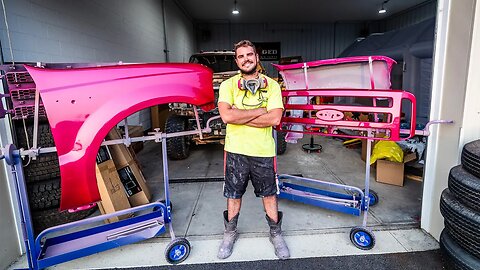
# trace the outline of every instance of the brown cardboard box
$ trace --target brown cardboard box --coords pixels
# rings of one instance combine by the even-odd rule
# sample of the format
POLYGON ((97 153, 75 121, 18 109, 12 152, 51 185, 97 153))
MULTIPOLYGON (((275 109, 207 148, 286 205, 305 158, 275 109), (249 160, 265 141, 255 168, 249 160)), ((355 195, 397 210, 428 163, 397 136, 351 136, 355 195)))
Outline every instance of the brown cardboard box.
MULTIPOLYGON (((144 135, 144 131, 143 126, 134 125, 130 125, 128 126, 129 136, 131 138, 140 137, 144 135)), ((143 149, 144 143, 140 141, 141 142, 132 142, 128 149, 131 153, 134 158, 135 158, 136 153, 140 152, 143 149)), ((115 132, 111 131, 111 135, 109 132, 109 136, 113 137, 111 139, 115 138, 119 139, 125 137, 124 127, 122 127, 122 130, 118 129, 116 130, 119 132, 115 132)))
MULTIPOLYGON (((366 161, 367 145, 367 140, 363 139, 361 141, 362 148, 361 151, 361 159, 364 161, 366 161)), ((371 146, 371 153, 373 150, 373 148, 376 142, 377 141, 372 141, 371 146)))
POLYGON ((151 125, 152 129, 158 128, 162 131, 164 131, 166 120, 168 117, 170 113, 169 109, 168 104, 164 104, 162 105, 152 106, 151 109, 151 125))
MULTIPOLYGON (((110 151, 111 155, 116 167, 118 168, 122 168, 126 166, 134 160, 133 156, 132 155, 128 149, 124 144, 117 144, 113 145, 109 145, 108 147, 110 151)), ((116 128, 114 128, 107 134, 106 139, 109 140, 121 139, 122 137, 119 130, 116 128)))
MULTIPOLYGON (((129 125, 128 128, 129 136, 133 138, 134 137, 140 137, 144 135, 144 131, 143 126, 137 126, 129 125)), ((130 147, 128 147, 131 152, 133 151, 133 154, 135 154, 139 152, 143 149, 144 143, 142 142, 133 142, 130 147)))
POLYGON ((376 173, 376 181, 382 183, 390 184, 392 185, 403 186, 404 182, 404 164, 417 158, 415 153, 408 153, 404 155, 404 159, 402 163, 398 162, 393 162, 385 160, 377 160, 376 173))
MULTIPOLYGON (((101 198, 101 203, 98 204, 100 210, 102 214, 111 213, 121 210, 130 208, 130 204, 128 199, 126 195, 115 166, 112 160, 106 160, 100 164, 96 165, 96 173, 97 183, 101 198)), ((108 223, 115 222, 121 219, 128 217, 130 215, 122 215, 124 216, 113 217, 105 221, 108 223)))
POLYGON ((149 203, 151 198, 151 194, 149 190, 144 177, 141 171, 136 163, 132 161, 125 166, 117 170, 118 174, 123 185, 129 201, 132 206, 137 206, 149 203))
MULTIPOLYGON (((362 148, 361 153, 361 158, 363 161, 367 161, 366 160, 367 144, 367 140, 365 139, 361 139, 362 148)), ((371 144, 371 154, 373 150, 373 148, 378 141, 379 140, 373 140, 371 144)), ((383 133, 379 133, 374 137, 383 137, 386 135, 383 133)))

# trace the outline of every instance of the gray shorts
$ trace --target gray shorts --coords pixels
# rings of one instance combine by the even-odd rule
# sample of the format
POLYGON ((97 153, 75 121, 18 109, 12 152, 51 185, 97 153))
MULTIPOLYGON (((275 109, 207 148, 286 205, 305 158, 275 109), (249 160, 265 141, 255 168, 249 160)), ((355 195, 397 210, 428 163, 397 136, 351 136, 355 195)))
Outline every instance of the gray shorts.
POLYGON ((254 192, 257 197, 267 197, 277 194, 278 188, 273 157, 252 157, 244 155, 226 152, 225 153, 225 173, 224 196, 227 198, 238 199, 242 197, 246 190, 249 181, 250 179, 254 188, 254 192))

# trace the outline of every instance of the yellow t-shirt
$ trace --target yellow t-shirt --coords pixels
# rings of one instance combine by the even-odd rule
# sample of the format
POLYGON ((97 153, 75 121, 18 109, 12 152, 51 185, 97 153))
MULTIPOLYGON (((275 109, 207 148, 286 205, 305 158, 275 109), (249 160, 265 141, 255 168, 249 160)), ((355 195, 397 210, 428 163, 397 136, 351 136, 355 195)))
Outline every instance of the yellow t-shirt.
MULTIPOLYGON (((279 108, 283 109, 283 105, 280 87, 278 83, 269 77, 261 75, 267 79, 267 87, 264 89, 258 89, 254 96, 250 91, 239 89, 238 82, 240 78, 240 73, 221 83, 219 91, 219 97, 218 102, 225 102, 239 109, 253 109, 263 107, 268 111, 279 108)), ((275 144, 272 132, 272 127, 261 128, 246 126, 248 125, 227 124, 225 143, 225 151, 256 157, 271 157, 275 156, 275 144)))

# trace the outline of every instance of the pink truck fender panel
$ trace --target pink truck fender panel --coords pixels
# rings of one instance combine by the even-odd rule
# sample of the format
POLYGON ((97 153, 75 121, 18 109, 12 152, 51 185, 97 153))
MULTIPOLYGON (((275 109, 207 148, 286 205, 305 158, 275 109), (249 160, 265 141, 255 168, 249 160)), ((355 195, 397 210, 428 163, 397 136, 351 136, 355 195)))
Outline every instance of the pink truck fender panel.
POLYGON ((159 63, 157 64, 130 64, 98 67, 63 69, 48 69, 26 66, 26 68, 34 80, 43 102, 55 142, 59 159, 61 178, 61 197, 60 210, 64 210, 79 207, 100 200, 96 179, 95 169, 96 155, 103 140, 109 131, 120 121, 135 112, 155 105, 173 102, 187 103, 199 106, 206 111, 214 108, 214 95, 212 81, 212 71, 206 67, 196 64, 187 64, 159 63))

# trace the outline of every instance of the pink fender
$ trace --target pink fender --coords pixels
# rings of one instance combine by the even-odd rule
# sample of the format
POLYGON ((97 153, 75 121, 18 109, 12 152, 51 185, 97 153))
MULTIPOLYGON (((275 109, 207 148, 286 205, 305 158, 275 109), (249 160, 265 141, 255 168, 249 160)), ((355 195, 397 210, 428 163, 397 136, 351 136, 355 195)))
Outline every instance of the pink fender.
POLYGON ((46 69, 28 66, 26 68, 34 80, 42 98, 55 142, 59 159, 61 178, 61 198, 60 211, 78 207, 101 200, 97 186, 95 170, 96 156, 102 141, 110 130, 123 119, 135 112, 155 105, 176 102, 187 103, 199 106, 206 110, 214 109, 214 95, 212 81, 212 70, 197 64, 134 64, 84 68, 60 69, 46 69))

